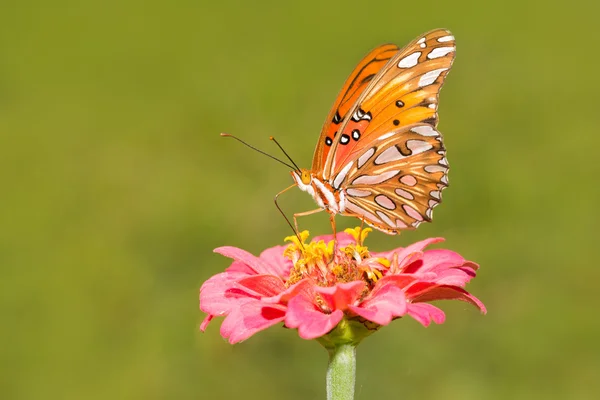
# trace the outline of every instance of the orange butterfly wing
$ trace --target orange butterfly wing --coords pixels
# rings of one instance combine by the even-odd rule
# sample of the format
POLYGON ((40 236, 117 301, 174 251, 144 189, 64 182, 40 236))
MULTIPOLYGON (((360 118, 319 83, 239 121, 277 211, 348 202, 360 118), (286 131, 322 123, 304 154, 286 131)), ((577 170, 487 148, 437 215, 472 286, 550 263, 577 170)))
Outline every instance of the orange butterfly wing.
POLYGON ((370 52, 367 56, 363 58, 346 81, 335 102, 323 126, 313 157, 312 171, 316 173, 320 172, 328 156, 331 149, 331 145, 337 136, 337 132, 342 122, 346 117, 349 110, 355 106, 355 102, 363 92, 369 83, 398 51, 398 46, 391 44, 387 44, 378 47, 370 52))
POLYGON ((349 112, 350 117, 343 120, 339 127, 339 134, 330 147, 323 169, 323 177, 330 180, 346 165, 347 161, 357 156, 373 138, 403 126, 418 123, 427 123, 436 128, 438 122, 437 111, 439 92, 453 61, 455 53, 455 40, 448 30, 438 29, 423 35, 395 54, 364 89, 349 112))
POLYGON ((389 234, 394 234, 403 229, 413 229, 425 221, 431 221, 433 209, 441 202, 441 192, 447 185, 448 162, 445 156, 446 152, 439 132, 429 124, 420 123, 401 127, 375 140, 356 161, 348 164, 352 166, 346 175, 347 183, 344 187, 346 195, 346 203, 344 215, 354 216, 365 219, 368 224, 389 234))
POLYGON ((392 235, 403 229, 414 229, 422 222, 431 220, 433 208, 441 202, 441 190, 447 186, 448 165, 441 134, 435 129, 438 121, 437 110, 440 89, 454 59, 455 47, 454 37, 449 31, 439 29, 423 35, 395 54, 361 92, 347 116, 338 127, 340 132, 331 145, 324 163, 322 175, 336 189, 346 191, 346 202, 343 214, 363 218, 370 225, 392 235))

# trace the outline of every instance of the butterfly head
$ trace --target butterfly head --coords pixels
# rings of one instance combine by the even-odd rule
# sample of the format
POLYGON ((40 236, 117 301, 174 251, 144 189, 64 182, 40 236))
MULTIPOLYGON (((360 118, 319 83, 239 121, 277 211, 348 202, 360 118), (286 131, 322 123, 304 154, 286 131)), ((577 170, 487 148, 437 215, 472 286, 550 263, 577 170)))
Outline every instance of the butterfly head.
POLYGON ((310 186, 312 182, 312 178, 311 173, 308 169, 302 169, 291 171, 292 176, 297 185, 303 190, 308 186, 310 186))

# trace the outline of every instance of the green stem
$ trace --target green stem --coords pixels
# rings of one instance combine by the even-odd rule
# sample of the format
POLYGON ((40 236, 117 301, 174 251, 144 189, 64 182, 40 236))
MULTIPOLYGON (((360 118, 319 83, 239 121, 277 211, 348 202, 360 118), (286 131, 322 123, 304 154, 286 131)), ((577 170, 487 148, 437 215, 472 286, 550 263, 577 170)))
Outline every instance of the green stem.
POLYGON ((328 349, 329 353, 329 362, 326 379, 327 381, 327 400, 353 400, 354 398, 356 367, 356 344, 347 343, 345 344, 340 344, 328 349))

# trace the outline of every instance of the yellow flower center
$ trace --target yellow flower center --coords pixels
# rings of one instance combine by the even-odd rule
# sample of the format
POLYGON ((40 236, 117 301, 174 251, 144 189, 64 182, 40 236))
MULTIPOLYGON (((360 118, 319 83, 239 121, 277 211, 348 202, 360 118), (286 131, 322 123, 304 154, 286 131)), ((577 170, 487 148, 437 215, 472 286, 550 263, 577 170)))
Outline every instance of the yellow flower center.
POLYGON ((371 229, 358 227, 353 229, 348 229, 344 231, 354 237, 355 243, 338 248, 334 240, 326 243, 322 240, 315 242, 306 242, 309 236, 309 231, 300 232, 299 236, 289 236, 284 239, 290 243, 284 252, 284 256, 293 262, 293 267, 286 285, 290 286, 303 279, 310 278, 319 286, 331 286, 340 283, 362 280, 366 282, 369 289, 382 275, 381 268, 389 268, 390 264, 387 259, 375 259, 371 257, 368 248, 364 245, 364 241, 371 229))

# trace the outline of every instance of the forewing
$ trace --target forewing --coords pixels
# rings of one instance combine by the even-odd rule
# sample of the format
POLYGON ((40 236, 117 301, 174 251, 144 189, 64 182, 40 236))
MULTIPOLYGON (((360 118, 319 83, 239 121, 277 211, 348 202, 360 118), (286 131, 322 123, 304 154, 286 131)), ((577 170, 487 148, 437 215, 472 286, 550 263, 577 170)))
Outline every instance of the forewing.
POLYGON ((430 124, 419 123, 396 129, 369 142, 360 155, 347 163, 333 179, 333 187, 345 191, 346 202, 344 215, 355 216, 365 220, 369 225, 392 235, 403 229, 414 229, 422 222, 431 221, 433 209, 441 202, 441 192, 448 184, 448 164, 441 134, 430 124))
POLYGON ((356 101, 372 80, 376 77, 379 72, 388 62, 393 57, 397 54, 398 46, 391 44, 387 44, 378 47, 369 53, 357 66, 346 81, 335 102, 323 126, 313 157, 312 171, 316 173, 321 173, 323 164, 329 153, 331 145, 337 136, 337 132, 344 119, 348 118, 348 111, 355 105, 356 101))
MULTIPOLYGON (((437 109, 440 90, 453 61, 455 53, 455 40, 448 30, 439 29, 421 36, 399 51, 369 83, 349 111, 350 116, 341 123, 338 134, 330 147, 330 153, 323 166, 325 180, 335 175, 354 157, 375 137, 403 126, 419 123, 425 123, 435 128, 438 122, 437 109)), ((323 137, 321 141, 327 147, 323 137)))

